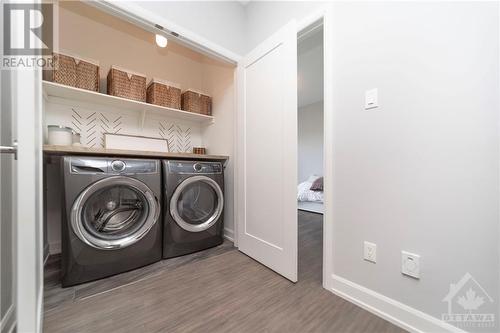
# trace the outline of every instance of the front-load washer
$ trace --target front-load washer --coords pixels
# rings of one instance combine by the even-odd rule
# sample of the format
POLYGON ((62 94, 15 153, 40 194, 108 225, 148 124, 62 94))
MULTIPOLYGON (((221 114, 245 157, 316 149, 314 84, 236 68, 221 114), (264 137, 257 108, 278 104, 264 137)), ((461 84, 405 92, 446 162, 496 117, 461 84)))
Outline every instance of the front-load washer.
POLYGON ((163 258, 169 258, 179 256, 220 245, 223 241, 224 178, 223 171, 223 166, 220 162, 182 161, 163 160, 164 184, 164 229, 163 258))
POLYGON ((64 211, 62 225, 62 286, 64 287, 102 278, 137 268, 161 260, 162 254, 161 191, 161 177, 160 162, 156 160, 86 157, 71 156, 62 158, 63 167, 64 211))

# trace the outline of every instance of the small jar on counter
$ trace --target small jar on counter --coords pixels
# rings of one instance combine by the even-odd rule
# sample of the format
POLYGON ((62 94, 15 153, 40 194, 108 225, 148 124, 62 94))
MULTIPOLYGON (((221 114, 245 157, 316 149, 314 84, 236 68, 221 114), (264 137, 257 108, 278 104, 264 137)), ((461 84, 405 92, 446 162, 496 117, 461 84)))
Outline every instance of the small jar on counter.
POLYGON ((48 145, 54 145, 71 146, 73 143, 73 134, 74 132, 72 128, 64 126, 58 125, 48 125, 48 145))

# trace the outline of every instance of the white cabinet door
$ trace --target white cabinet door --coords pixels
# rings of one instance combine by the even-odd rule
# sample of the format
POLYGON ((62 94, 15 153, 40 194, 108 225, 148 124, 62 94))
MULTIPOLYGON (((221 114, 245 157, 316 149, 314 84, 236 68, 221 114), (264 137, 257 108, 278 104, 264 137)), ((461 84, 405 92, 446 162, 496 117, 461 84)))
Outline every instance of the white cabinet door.
POLYGON ((239 98, 238 115, 237 174, 238 244, 239 250, 277 272, 293 282, 297 282, 297 207, 296 190, 297 168, 297 34, 296 25, 293 20, 252 51, 238 66, 238 88, 239 98))

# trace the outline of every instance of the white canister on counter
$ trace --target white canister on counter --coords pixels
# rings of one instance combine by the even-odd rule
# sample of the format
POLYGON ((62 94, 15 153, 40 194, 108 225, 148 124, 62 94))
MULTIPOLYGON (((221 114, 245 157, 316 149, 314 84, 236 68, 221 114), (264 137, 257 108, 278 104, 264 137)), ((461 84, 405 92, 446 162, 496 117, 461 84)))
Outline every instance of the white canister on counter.
POLYGON ((72 128, 58 125, 48 125, 48 145, 59 145, 68 146, 72 145, 73 141, 73 134, 74 132, 72 128))

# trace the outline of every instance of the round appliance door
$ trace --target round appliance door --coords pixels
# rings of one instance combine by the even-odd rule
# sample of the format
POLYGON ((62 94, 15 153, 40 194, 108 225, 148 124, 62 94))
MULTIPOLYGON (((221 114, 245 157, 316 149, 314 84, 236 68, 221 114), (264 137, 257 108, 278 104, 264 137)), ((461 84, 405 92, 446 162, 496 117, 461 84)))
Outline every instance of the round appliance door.
POLYGON ((204 176, 193 176, 183 181, 175 190, 170 201, 170 213, 177 224, 183 229, 190 232, 200 232, 208 229, 214 225, 222 214, 224 202, 223 192, 218 184, 211 178, 204 176))
POLYGON ((132 245, 144 237, 158 220, 160 213, 159 201, 147 185, 136 179, 120 176, 116 176, 97 181, 85 189, 74 202, 71 213, 71 227, 80 240, 95 248, 109 250, 122 248, 132 245))

